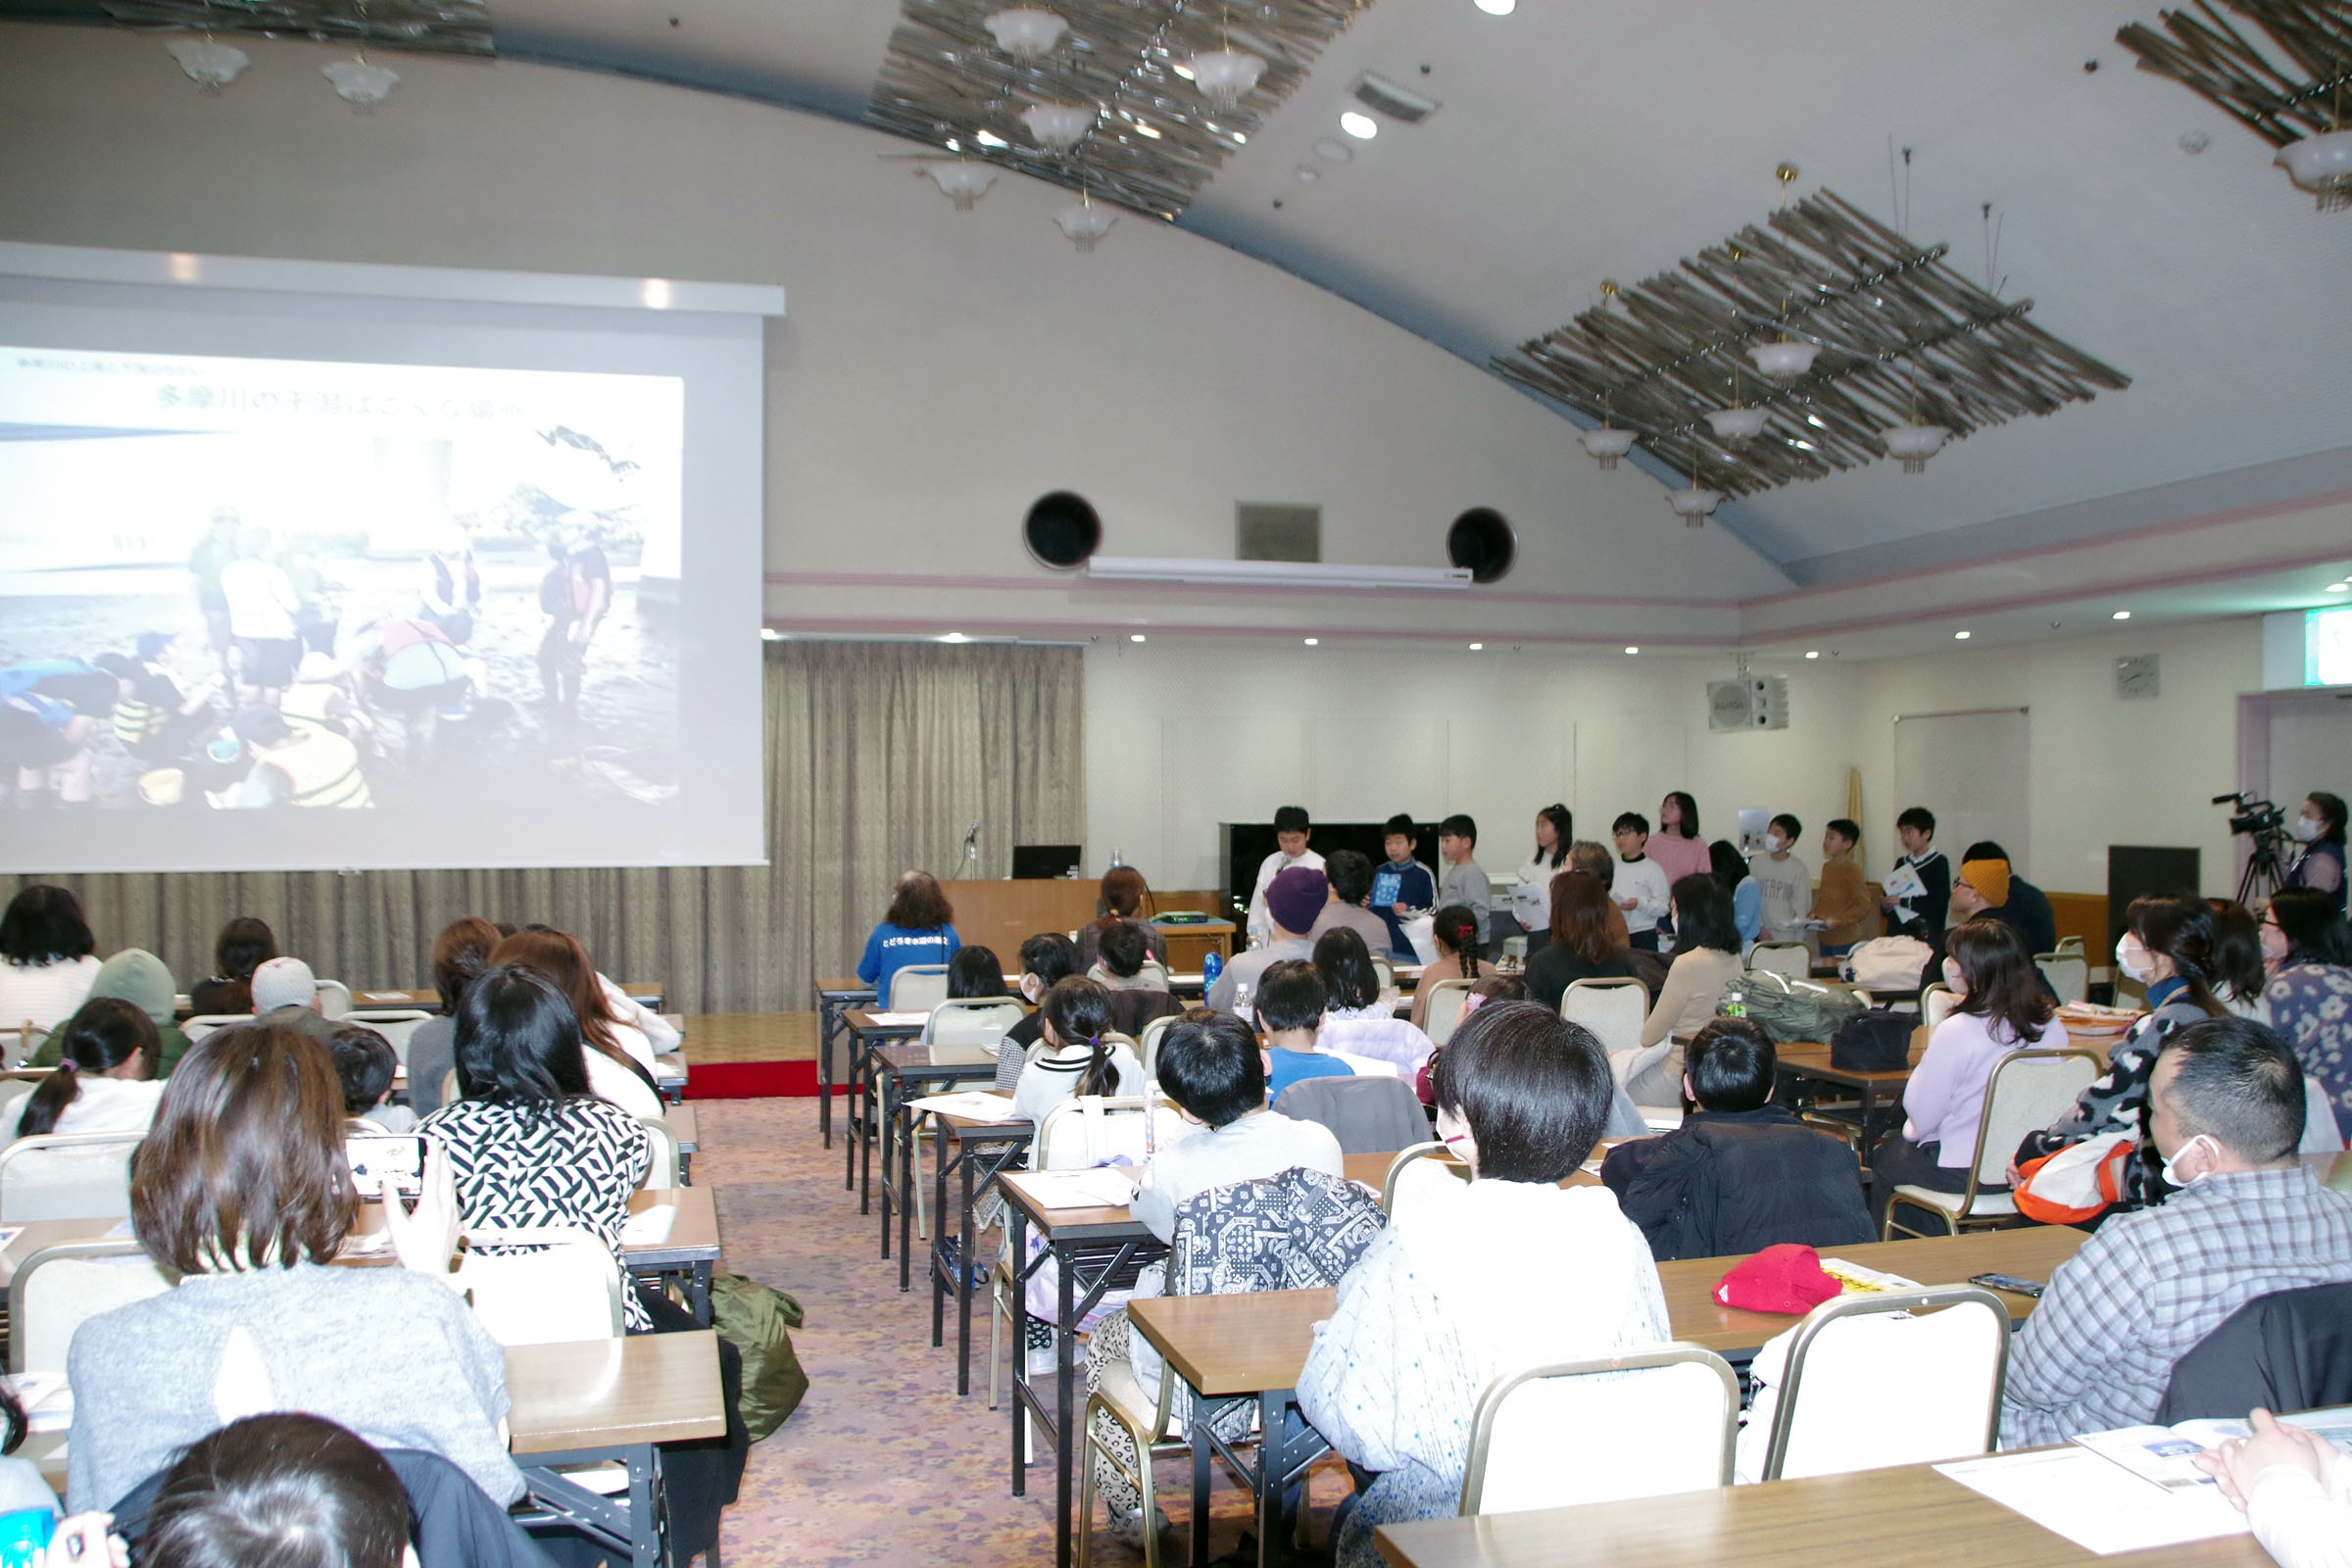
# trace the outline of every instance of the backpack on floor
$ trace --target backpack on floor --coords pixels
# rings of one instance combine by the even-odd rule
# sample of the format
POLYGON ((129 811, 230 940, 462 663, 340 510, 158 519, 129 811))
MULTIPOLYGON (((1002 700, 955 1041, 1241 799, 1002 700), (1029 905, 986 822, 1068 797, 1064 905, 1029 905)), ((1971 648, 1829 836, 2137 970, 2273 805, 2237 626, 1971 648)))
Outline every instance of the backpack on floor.
POLYGON ((753 1443, 770 1436, 801 1402, 809 1385, 788 1331, 804 1323, 802 1306, 789 1294, 723 1270, 713 1270, 710 1292, 713 1326, 724 1339, 738 1348, 742 1360, 742 1396, 739 1408, 753 1443))

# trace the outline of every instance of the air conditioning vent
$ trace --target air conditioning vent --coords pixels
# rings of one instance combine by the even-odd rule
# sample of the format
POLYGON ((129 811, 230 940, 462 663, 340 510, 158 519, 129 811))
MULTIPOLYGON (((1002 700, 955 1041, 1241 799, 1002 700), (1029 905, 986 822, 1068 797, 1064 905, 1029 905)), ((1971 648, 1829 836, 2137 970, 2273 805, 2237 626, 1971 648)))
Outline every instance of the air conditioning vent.
POLYGON ((1443 107, 1438 102, 1419 96, 1377 74, 1366 73, 1351 87, 1352 96, 1367 107, 1383 115, 1407 124, 1417 124, 1443 107))

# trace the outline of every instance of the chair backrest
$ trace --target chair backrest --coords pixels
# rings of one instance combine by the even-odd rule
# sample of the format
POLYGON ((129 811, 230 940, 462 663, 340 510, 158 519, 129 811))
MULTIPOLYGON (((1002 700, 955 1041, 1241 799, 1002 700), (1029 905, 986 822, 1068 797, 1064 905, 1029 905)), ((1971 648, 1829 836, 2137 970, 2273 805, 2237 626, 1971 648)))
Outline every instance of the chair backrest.
POLYGON ((1421 990, 1426 993, 1423 1014, 1423 1029, 1435 1045, 1443 1046, 1458 1024, 1466 1003, 1476 982, 1467 978, 1455 978, 1424 984, 1421 990))
POLYGON ((12 1066, 24 1061, 39 1048, 50 1031, 28 1019, 0 1028, 0 1062, 12 1066))
POLYGON ((340 1020, 352 1011, 354 1001, 352 991, 345 983, 335 979, 319 978, 316 982, 318 1012, 329 1020, 340 1020))
POLYGON ((1935 1461, 1991 1451, 1996 1438, 2010 1334, 2009 1310, 1982 1287, 1953 1285, 1907 1291, 1841 1296, 1816 1306, 1796 1329, 1774 1403, 1761 1479, 1819 1475, 1935 1461))
POLYGON ((665 1190, 679 1186, 680 1150, 676 1135, 662 1118, 638 1116, 639 1123, 645 1127, 652 1144, 652 1154, 646 1176, 638 1185, 640 1189, 665 1190))
POLYGON ((993 1067, 997 1059, 997 1049, 1004 1034, 1025 1015, 1017 1002, 1000 998, 944 1000, 932 1008, 922 1039, 931 1049, 933 1059, 939 1062, 968 1061, 993 1067))
POLYGON ((1934 980, 1922 989, 1919 1000, 1919 1007, 1923 1023, 1931 1032, 1948 1016, 1960 1000, 1941 980, 1934 980))
POLYGON ((11 1223, 38 1219, 124 1217, 128 1214, 129 1158, 146 1134, 142 1131, 34 1136, 19 1139, 0 1150, 0 1222, 11 1223))
POLYGON ((1473 1175, 1468 1166, 1447 1157, 1446 1146, 1438 1140, 1410 1146, 1396 1154, 1384 1176, 1381 1202, 1383 1210, 1394 1220, 1402 1206, 1407 1206, 1428 1193, 1445 1191, 1445 1184, 1469 1181, 1473 1175))
POLYGON ((1482 1392, 1474 1418, 1460 1501, 1462 1516, 1564 1506, 1583 1502, 1716 1489, 1731 1484, 1740 1401, 1738 1379, 1723 1358, 1695 1346, 1671 1345, 1627 1354, 1533 1367, 1499 1377, 1482 1392))
POLYGON ((2057 942, 2054 951, 2063 954, 2082 956, 2084 952, 2084 940, 2080 934, 2061 937, 2057 942))
POLYGON ((2088 982, 2088 966, 2085 958, 2079 953, 2051 952, 2034 956, 2034 963, 2049 984, 2061 1004, 2082 1003, 2087 1000, 2088 982))
POLYGON ((2316 1077, 2306 1075, 2306 1124, 2298 1152, 2304 1153, 2336 1152, 2345 1149, 2346 1145, 2328 1091, 2316 1077))
POLYGON ((929 1011, 947 999, 948 966, 944 964, 904 965, 893 973, 886 1008, 893 1011, 929 1011))
POLYGON ((1649 1007, 1648 990, 1637 979, 1625 977, 1574 980, 1563 993, 1559 1010, 1563 1019, 1582 1025, 1595 1036, 1606 1054, 1639 1050, 1649 1007))
POLYGON ((1373 955, 1371 960, 1376 973, 1379 992, 1393 996, 1399 991, 1392 961, 1385 956, 1373 955))
POLYGON ((1143 1028, 1139 1044, 1139 1058, 1148 1085, 1156 1084, 1156 1058, 1161 1041, 1168 1029, 1180 1015, 1167 1015, 1148 1021, 1143 1028))
POLYGON ((29 1095, 38 1085, 39 1080, 28 1078, 0 1078, 0 1128, 11 1124, 18 1112, 12 1109, 17 1101, 29 1095))
POLYGON ((2082 1048, 2062 1051, 2029 1050, 2012 1053, 1995 1063, 1987 1088, 1974 1166, 1974 1183, 2005 1186, 2009 1161, 2028 1133, 2050 1126, 2075 1103, 2081 1092, 2105 1072, 2107 1064, 2098 1054, 2082 1048))
POLYGON ((1323 1124, 1337 1136, 1344 1153, 1374 1153, 1396 1150, 1425 1140, 1431 1124, 1411 1087, 1398 1077, 1331 1075, 1300 1079, 1285 1089, 1271 1107, 1280 1114, 1323 1124))
POLYGON ((196 1015, 182 1021, 180 1027, 185 1038, 193 1045, 217 1029, 251 1023, 254 1015, 246 1014, 196 1015))
POLYGON ((1146 1157, 1144 1113, 1149 1101, 1142 1097, 1074 1097, 1051 1107, 1039 1125, 1032 1148, 1032 1169, 1088 1168, 1123 1153, 1140 1168, 1146 1157))
POLYGON ((2243 1418, 2245 1409, 2258 1406, 2281 1412, 2352 1403, 2352 1283, 2279 1291, 2247 1301, 2175 1362, 2164 1399, 2153 1419, 2163 1424, 2198 1417, 2243 1418))
POLYGON ((1747 959, 1748 967, 1801 980, 1810 978, 1811 954, 1802 942, 1759 942, 1751 951, 1747 959))
POLYGON ((1335 1287, 1387 1224, 1381 1209, 1361 1187, 1342 1177, 1295 1166, 1275 1176, 1224 1185, 1193 1196, 1175 1210, 1164 1285, 1168 1296, 1190 1296, 1335 1287))
POLYGON ((91 1316, 170 1291, 177 1277, 155 1265, 133 1238, 62 1244, 41 1250, 18 1264, 9 1287, 9 1365, 12 1373, 66 1371, 68 1351, 75 1330, 91 1316))
POLYGON ((477 1320, 503 1346, 568 1343, 620 1337, 623 1327, 618 1265, 611 1249, 593 1234, 575 1227, 543 1227, 465 1232, 466 1250, 451 1281, 470 1298, 477 1320), (528 1251, 486 1251, 482 1249, 529 1248, 528 1251))
POLYGON ((1157 959, 1147 957, 1139 970, 1138 978, 1146 988, 1165 992, 1172 991, 1172 984, 1168 968, 1157 959))
POLYGON ((433 1016, 429 1011, 413 1009, 354 1009, 340 1021, 363 1025, 381 1035, 392 1048, 398 1060, 405 1065, 411 1038, 417 1028, 433 1016))

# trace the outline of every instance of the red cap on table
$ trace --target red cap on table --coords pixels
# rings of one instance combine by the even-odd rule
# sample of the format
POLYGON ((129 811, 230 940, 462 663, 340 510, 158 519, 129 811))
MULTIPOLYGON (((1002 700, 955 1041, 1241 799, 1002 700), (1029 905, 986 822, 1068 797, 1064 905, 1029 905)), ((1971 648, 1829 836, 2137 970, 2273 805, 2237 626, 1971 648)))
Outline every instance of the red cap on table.
POLYGON ((1799 1315, 1842 1293, 1840 1283, 1821 1269, 1816 1250, 1801 1245, 1786 1244, 1770 1247, 1733 1267, 1719 1282, 1713 1294, 1718 1304, 1744 1310, 1799 1315))

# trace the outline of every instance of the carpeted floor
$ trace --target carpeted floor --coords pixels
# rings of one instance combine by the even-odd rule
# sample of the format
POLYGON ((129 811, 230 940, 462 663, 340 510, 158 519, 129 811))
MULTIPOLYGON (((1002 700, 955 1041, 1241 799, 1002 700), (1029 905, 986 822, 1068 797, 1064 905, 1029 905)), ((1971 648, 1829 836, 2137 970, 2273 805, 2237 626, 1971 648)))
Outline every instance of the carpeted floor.
MULTIPOLYGON (((1047 1450, 1029 1472, 1029 1496, 1014 1498, 1008 1491, 1008 1414, 987 1410, 985 1388, 986 1312, 975 1317, 974 1393, 960 1399, 955 1393, 954 1319, 942 1349, 929 1346, 930 1296, 917 1267, 914 1290, 900 1295, 896 1263, 877 1256, 878 1217, 858 1215, 856 1195, 842 1188, 843 1146, 820 1150, 811 1099, 704 1102, 698 1108, 701 1144, 694 1179, 714 1188, 728 1269, 791 1291, 805 1305, 808 1325, 794 1338, 811 1384, 807 1400, 781 1430, 753 1450, 741 1499, 727 1514, 721 1548, 728 1568, 945 1561, 965 1565, 1034 1565, 1053 1561, 1053 1471, 1047 1450)), ((1220 1473, 1213 1508, 1216 1552, 1231 1551, 1248 1518, 1248 1496, 1220 1473)), ((1179 1460, 1162 1465, 1159 1495, 1182 1529, 1189 1528, 1189 1465, 1179 1460)), ((1114 1566, 1141 1561, 1099 1531, 1097 1561, 1114 1566)), ((1184 1561, 1181 1534, 1168 1560, 1184 1561)))

